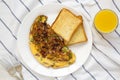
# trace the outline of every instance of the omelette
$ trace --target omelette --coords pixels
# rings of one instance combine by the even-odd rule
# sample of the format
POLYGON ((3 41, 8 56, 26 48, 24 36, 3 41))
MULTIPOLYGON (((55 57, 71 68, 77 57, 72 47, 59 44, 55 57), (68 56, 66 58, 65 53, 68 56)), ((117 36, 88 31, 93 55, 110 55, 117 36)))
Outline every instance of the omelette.
POLYGON ((36 19, 35 19, 33 24, 32 25, 30 29, 29 38, 29 44, 31 52, 37 61, 44 66, 49 67, 56 68, 60 68, 68 66, 74 63, 76 59, 75 54, 68 48, 69 47, 65 45, 64 40, 62 37, 57 35, 52 29, 48 23, 47 25, 47 16, 43 15, 38 16, 36 19))

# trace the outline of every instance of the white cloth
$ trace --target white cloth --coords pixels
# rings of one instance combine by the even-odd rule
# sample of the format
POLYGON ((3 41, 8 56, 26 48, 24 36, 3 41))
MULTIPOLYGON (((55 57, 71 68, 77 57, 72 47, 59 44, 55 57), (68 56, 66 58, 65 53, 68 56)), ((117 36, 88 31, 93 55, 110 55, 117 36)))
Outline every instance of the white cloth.
POLYGON ((0 80, 17 80, 15 79, 9 75, 9 74, 5 68, 1 65, 0 66, 0 80))
MULTIPOLYGON (((22 22, 23 18, 34 8, 39 5, 42 6, 46 4, 55 3, 64 4, 64 5, 72 7, 77 10, 81 10, 83 14, 88 20, 90 22, 90 26, 92 30, 93 36, 93 45, 91 53, 88 59, 84 65, 78 70, 70 75, 59 78, 52 78, 43 76, 39 76, 36 74, 32 72, 32 76, 29 68, 29 72, 23 65, 23 75, 25 80, 49 80, 54 80, 52 79, 61 80, 120 80, 120 25, 119 23, 117 29, 113 32, 108 34, 104 34, 100 33, 95 30, 93 24, 92 26, 94 17, 97 12, 101 9, 110 9, 116 12, 118 16, 119 20, 120 18, 120 1, 118 0, 0 0, 0 54, 11 54, 15 55, 18 59, 20 61, 18 52, 16 48, 16 41, 17 36, 16 36, 18 29, 19 31, 19 26, 22 22)), ((1 76, 1 72, 0 74, 1 76)))

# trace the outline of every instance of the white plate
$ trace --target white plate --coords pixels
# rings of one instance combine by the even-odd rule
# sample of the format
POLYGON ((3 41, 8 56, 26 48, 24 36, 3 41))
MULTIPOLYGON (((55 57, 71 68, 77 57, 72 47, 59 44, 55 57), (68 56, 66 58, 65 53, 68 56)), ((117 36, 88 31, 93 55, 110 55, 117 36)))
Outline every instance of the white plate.
POLYGON ((21 56, 25 64, 33 71, 39 74, 52 77, 64 76, 69 74, 75 71, 81 67, 81 65, 83 65, 87 59, 90 53, 92 45, 92 36, 90 26, 89 26, 87 21, 84 17, 84 15, 83 17, 85 32, 86 32, 88 40, 86 43, 78 44, 71 46, 70 47, 71 50, 75 53, 76 57, 76 62, 73 64, 67 67, 58 69, 47 68, 42 65, 38 63, 32 54, 29 48, 29 43, 28 45, 29 40, 29 36, 30 28, 32 24, 33 23, 35 18, 39 15, 45 14, 48 18, 48 23, 51 25, 57 16, 59 12, 63 7, 68 9, 72 11, 73 12, 78 15, 83 15, 80 12, 77 12, 75 11, 71 8, 61 5, 49 4, 50 5, 46 5, 39 7, 38 7, 31 11, 24 19, 20 27, 18 34, 18 49, 21 56))

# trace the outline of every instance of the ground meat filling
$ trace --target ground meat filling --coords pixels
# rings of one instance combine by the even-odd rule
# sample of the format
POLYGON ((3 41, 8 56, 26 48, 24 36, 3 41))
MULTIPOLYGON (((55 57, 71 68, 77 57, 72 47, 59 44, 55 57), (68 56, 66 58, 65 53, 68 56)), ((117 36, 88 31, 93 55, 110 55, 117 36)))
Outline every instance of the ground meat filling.
POLYGON ((36 45, 37 49, 39 53, 36 53, 36 56, 39 56, 41 53, 42 57, 50 59, 54 61, 67 61, 71 59, 71 55, 72 53, 64 43, 64 39, 63 41, 62 37, 58 36, 50 27, 51 26, 46 23, 47 19, 47 17, 43 15, 42 15, 38 17, 34 23, 32 28, 31 29, 30 33, 32 36, 31 42, 36 45))

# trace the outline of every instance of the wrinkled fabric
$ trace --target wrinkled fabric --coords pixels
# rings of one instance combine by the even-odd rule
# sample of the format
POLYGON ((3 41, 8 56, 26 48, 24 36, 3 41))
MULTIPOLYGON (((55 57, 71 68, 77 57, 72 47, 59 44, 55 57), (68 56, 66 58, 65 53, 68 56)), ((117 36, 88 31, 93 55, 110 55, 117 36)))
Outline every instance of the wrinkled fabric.
POLYGON ((58 80, 120 80, 120 24, 118 24, 118 26, 114 32, 107 34, 103 34, 97 31, 94 27, 93 21, 96 14, 96 13, 102 9, 110 9, 114 11, 118 16, 119 20, 120 18, 120 4, 119 0, 0 0, 0 54, 3 54, 0 56, 2 59, 2 56, 13 54, 12 56, 17 58, 18 60, 22 62, 16 46, 17 46, 17 33, 22 22, 25 16, 32 10, 36 7, 39 6, 43 6, 47 4, 51 4, 53 3, 67 5, 65 6, 71 7, 76 10, 81 11, 81 12, 85 18, 89 21, 89 27, 91 27, 93 39, 93 44, 91 52, 87 60, 84 65, 83 65, 75 72, 70 74, 70 75, 62 77, 55 77, 55 78, 39 75, 33 72, 28 68, 25 66, 23 66, 23 68, 22 72, 25 80, 55 80, 53 79, 58 80))

